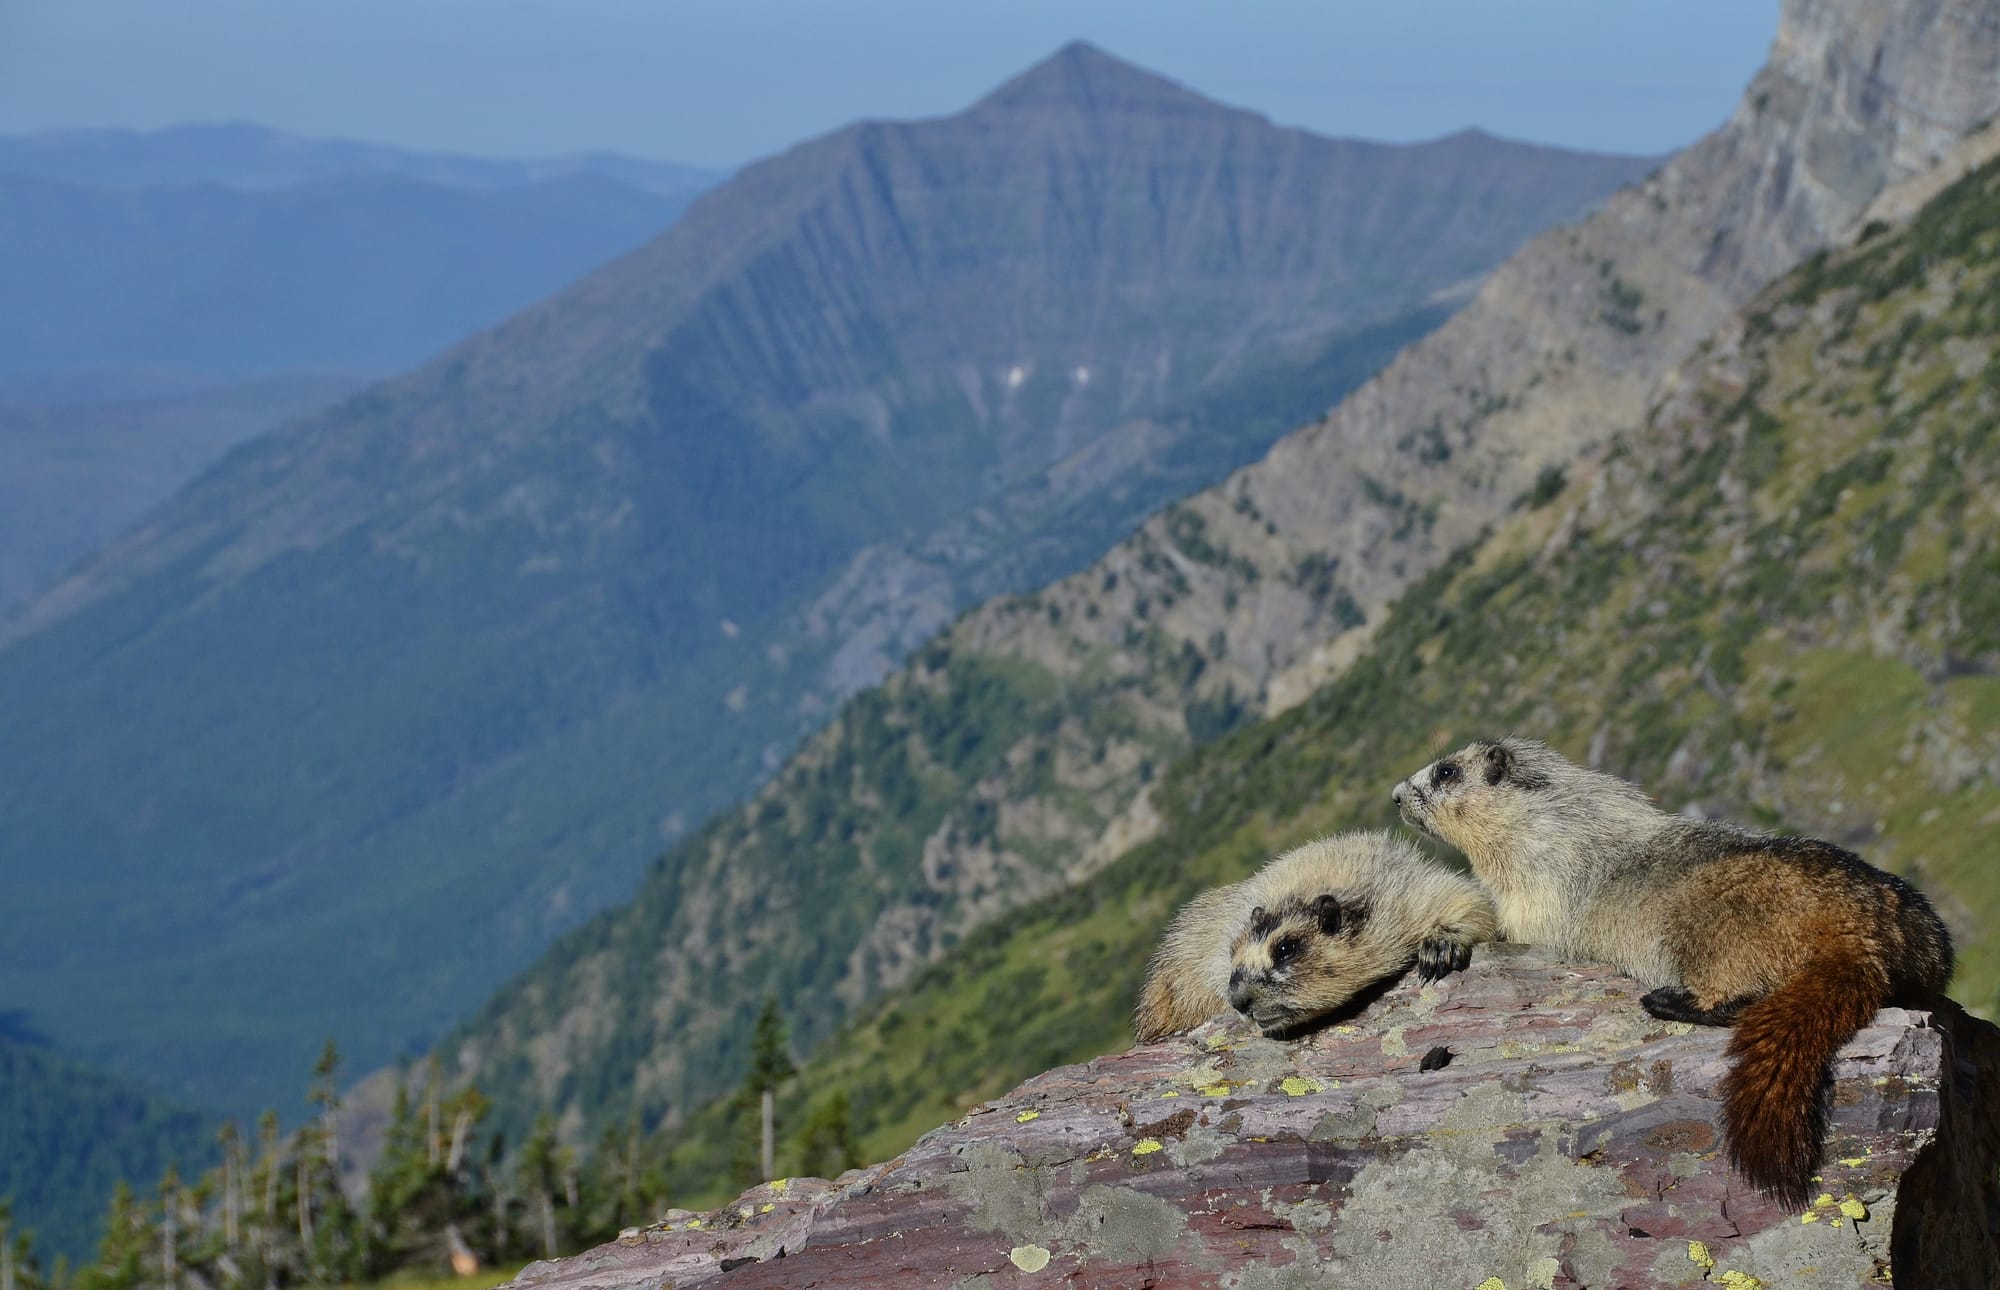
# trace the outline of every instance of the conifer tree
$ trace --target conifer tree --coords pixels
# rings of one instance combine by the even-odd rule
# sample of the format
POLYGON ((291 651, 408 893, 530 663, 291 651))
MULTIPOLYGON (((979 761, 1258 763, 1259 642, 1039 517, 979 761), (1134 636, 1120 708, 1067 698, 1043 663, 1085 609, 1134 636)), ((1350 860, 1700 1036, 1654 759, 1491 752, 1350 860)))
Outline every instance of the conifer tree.
POLYGON ((787 1034, 775 997, 767 994, 753 1029, 751 1062, 744 1091, 758 1105, 760 1114, 759 1163, 762 1179, 775 1177, 775 1094, 778 1087, 797 1072, 790 1052, 787 1034))

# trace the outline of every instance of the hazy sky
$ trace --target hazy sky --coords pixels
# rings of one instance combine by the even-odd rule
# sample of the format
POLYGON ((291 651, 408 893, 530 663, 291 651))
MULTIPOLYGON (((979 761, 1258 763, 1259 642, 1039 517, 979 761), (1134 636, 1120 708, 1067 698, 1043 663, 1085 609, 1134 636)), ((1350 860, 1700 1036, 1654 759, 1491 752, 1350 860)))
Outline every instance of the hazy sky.
POLYGON ((862 117, 923 117, 952 111, 1077 36, 1211 95, 1323 133, 1407 141, 1474 125, 1507 136, 1596 148, 1655 153, 1684 144, 1725 118, 1776 30, 1777 0, 798 0, 0 0, 0 133, 73 126, 157 126, 192 121, 251 120, 301 132, 496 155, 529 155, 595 148, 696 163, 731 166, 862 117))

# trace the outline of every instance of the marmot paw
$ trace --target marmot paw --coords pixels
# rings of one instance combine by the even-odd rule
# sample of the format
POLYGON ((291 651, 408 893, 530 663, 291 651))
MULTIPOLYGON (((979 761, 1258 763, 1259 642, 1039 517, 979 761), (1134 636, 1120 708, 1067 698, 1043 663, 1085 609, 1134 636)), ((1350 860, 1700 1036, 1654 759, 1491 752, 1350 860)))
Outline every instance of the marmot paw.
POLYGON ((1453 972, 1463 970, 1470 965, 1471 946, 1463 941, 1444 936, 1431 936, 1421 942, 1417 956, 1417 974, 1426 983, 1439 980, 1453 972))

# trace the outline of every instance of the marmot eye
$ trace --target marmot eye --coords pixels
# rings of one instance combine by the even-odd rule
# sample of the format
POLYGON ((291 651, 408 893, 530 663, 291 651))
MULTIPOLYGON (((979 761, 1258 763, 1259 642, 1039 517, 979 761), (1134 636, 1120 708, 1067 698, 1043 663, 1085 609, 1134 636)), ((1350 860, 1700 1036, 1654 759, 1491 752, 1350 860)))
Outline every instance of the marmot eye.
POLYGON ((1447 763, 1438 766, 1435 777, 1440 782, 1448 782, 1457 778, 1458 774, 1458 769, 1455 764, 1447 763))
POLYGON ((1273 965, 1282 965, 1295 958, 1302 948, 1300 940, 1294 938, 1287 938, 1278 942, 1272 952, 1273 965))

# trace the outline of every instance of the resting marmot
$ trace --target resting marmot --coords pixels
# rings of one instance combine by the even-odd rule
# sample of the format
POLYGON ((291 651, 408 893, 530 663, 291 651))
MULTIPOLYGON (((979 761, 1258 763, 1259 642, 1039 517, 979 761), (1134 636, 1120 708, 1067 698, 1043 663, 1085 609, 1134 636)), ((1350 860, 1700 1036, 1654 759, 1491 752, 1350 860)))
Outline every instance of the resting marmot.
POLYGON ((1233 1006, 1269 1032, 1287 1030, 1336 1010, 1369 985, 1401 973, 1415 963, 1426 981, 1466 966, 1472 945, 1495 937, 1493 904, 1472 880, 1429 859, 1411 843, 1384 832, 1353 832, 1320 839, 1289 851, 1246 880, 1199 894, 1178 913, 1150 964, 1133 1023, 1142 1043, 1188 1029, 1233 1006))
POLYGON ((1640 1001, 1650 1014, 1670 1021, 1736 1026, 1728 1050, 1733 1062, 1722 1086, 1730 1159, 1750 1181, 1792 1206, 1804 1205, 1822 1149, 1826 1118, 1822 1094, 1831 1057, 1884 1005, 1940 993, 1952 974, 1950 935, 1927 900, 1912 886, 1826 841, 1758 834, 1719 822, 1696 821, 1661 811, 1634 785, 1575 765, 1537 741, 1477 741, 1404 780, 1391 794, 1408 824, 1461 850, 1498 905, 1500 931, 1509 939, 1547 945, 1569 955, 1611 963, 1655 988, 1640 1001))

